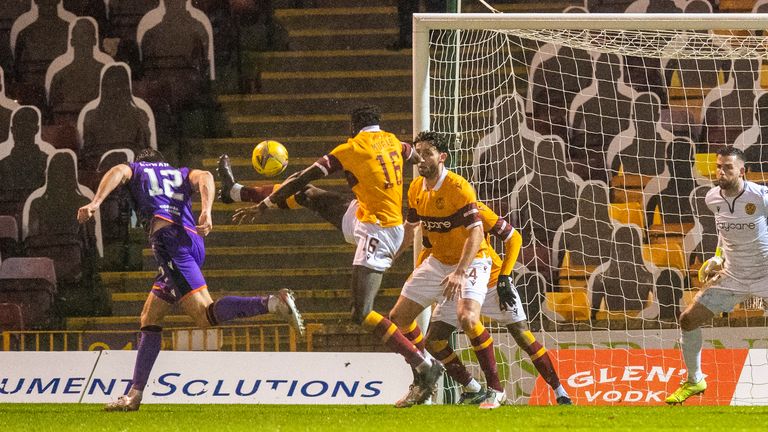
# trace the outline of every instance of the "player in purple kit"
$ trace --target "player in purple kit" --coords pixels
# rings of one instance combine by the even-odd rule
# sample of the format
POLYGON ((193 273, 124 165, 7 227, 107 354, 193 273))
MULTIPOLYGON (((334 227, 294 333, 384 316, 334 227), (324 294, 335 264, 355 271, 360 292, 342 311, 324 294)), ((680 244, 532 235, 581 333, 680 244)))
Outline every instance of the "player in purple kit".
POLYGON ((272 313, 285 320, 302 335, 304 330, 302 318, 295 305, 291 290, 283 289, 273 295, 249 297, 224 296, 213 302, 201 271, 205 255, 203 238, 212 230, 211 210, 215 192, 215 186, 212 174, 206 171, 186 168, 176 168, 163 161, 162 154, 148 147, 138 155, 134 163, 117 165, 105 174, 92 201, 78 210, 78 221, 83 224, 90 219, 106 197, 120 185, 127 184, 139 216, 148 234, 159 270, 141 314, 141 334, 130 392, 105 406, 106 411, 134 411, 139 409, 143 392, 162 343, 161 332, 163 319, 175 303, 202 328, 216 325, 233 319, 272 313), (195 188, 200 190, 202 209, 196 224, 191 208, 191 198, 195 188))

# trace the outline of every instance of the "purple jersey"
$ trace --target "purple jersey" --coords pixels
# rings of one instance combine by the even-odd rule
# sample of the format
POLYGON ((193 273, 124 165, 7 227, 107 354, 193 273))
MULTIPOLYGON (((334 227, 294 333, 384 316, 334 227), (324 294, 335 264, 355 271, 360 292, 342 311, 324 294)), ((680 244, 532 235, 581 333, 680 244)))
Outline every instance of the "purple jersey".
POLYGON ((138 215, 142 223, 148 228, 153 217, 158 217, 182 226, 196 233, 196 225, 191 208, 192 187, 189 181, 189 168, 175 168, 167 163, 161 162, 135 162, 128 164, 134 173, 129 183, 129 188, 136 205, 138 215))

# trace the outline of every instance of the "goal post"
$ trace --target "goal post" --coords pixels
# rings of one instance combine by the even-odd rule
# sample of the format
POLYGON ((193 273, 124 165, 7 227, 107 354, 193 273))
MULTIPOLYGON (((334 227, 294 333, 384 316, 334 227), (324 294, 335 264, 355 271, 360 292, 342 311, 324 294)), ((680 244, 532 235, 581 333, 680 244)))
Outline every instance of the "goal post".
MULTIPOLYGON (((714 151, 728 144, 744 149, 748 160, 748 179, 763 183, 768 164, 768 66, 767 14, 538 14, 464 14, 414 14, 413 19, 413 131, 442 131, 455 137, 449 167, 471 181, 479 198, 522 233, 524 242, 514 278, 534 335, 550 352, 565 389, 577 396, 577 403, 661 403, 658 396, 674 390, 686 373, 678 348, 679 331, 676 319, 702 287, 695 274, 701 263, 712 255, 717 242, 713 216, 702 202, 714 179, 714 151)), ((704 373, 721 378, 703 404, 753 403, 768 382, 756 375, 745 382, 732 364, 742 350, 768 347, 761 335, 767 324, 763 302, 754 297, 714 320, 712 329, 705 329, 704 373)), ((538 376, 530 356, 516 344, 504 322, 488 321, 497 347, 497 362, 512 403, 554 403, 554 395, 538 376)), ((476 377, 482 376, 464 335, 458 334, 455 346, 476 377)), ((451 382, 446 402, 461 390, 451 382)), ((500 255, 505 252, 500 241, 491 241, 500 255)))

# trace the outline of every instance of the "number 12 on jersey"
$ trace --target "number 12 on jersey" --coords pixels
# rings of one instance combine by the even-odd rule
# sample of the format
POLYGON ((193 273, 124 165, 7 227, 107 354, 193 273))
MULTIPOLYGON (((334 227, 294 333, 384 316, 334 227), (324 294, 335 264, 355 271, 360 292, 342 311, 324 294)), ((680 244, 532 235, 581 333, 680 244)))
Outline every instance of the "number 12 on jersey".
POLYGON ((400 159, 400 154, 395 151, 390 151, 387 159, 384 154, 380 154, 376 157, 382 168, 385 178, 384 189, 388 189, 393 187, 392 178, 390 175, 390 169, 387 165, 391 165, 391 169, 397 185, 402 185, 403 182, 402 177, 402 166, 398 162, 400 159))

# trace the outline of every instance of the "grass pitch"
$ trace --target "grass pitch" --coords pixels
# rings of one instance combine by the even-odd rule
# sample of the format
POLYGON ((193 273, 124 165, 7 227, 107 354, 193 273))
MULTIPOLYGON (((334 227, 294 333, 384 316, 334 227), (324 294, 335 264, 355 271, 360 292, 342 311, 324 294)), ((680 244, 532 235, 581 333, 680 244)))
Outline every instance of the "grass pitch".
POLYGON ((768 426, 768 407, 599 407, 595 406, 549 407, 507 406, 490 412, 471 407, 447 406, 423 406, 400 410, 389 406, 306 406, 250 405, 144 405, 139 412, 123 413, 105 413, 100 405, 50 404, 0 404, 0 431, 142 431, 217 431, 340 431, 401 432, 412 431, 425 432, 468 431, 489 432, 493 431, 614 430, 636 431, 641 430, 728 430, 766 430, 768 426))

